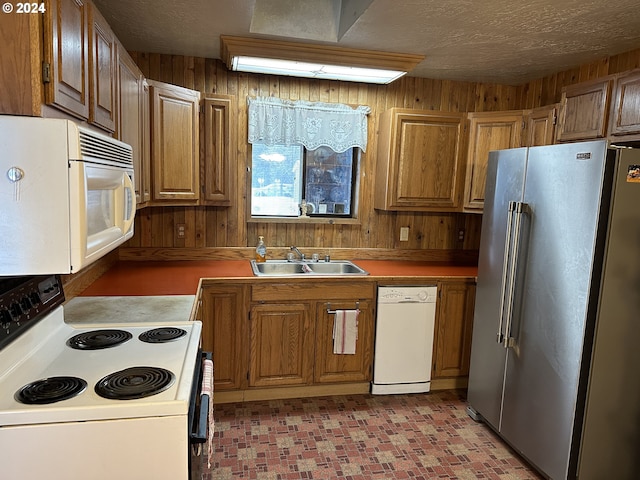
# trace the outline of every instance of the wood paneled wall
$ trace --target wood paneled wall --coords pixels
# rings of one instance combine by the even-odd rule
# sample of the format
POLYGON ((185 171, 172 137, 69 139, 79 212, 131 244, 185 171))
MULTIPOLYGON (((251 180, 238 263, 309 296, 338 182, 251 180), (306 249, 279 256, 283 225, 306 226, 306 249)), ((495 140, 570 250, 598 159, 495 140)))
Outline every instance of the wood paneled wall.
POLYGON ((222 62, 213 59, 133 52, 132 56, 147 78, 174 84, 208 93, 236 95, 238 114, 238 197, 229 208, 205 207, 149 207, 138 212, 135 237, 126 246, 133 247, 217 247, 252 246, 258 235, 264 235, 267 244, 272 246, 297 245, 307 247, 470 250, 478 250, 481 216, 466 214, 418 214, 380 212, 373 209, 373 196, 379 113, 391 107, 398 107, 453 111, 493 111, 517 108, 522 102, 520 87, 406 77, 389 85, 382 86, 345 82, 303 79, 229 72, 222 62), (247 96, 274 96, 286 99, 370 105, 368 149, 362 156, 358 224, 248 223, 247 203, 248 187, 246 168, 250 160, 247 139, 247 96), (398 242, 400 226, 410 226, 409 242, 398 242), (186 225, 185 239, 175 239, 175 226, 178 222, 186 225), (460 230, 466 231, 464 241, 458 239, 460 230))
POLYGON ((258 235, 264 235, 269 246, 296 245, 306 247, 463 250, 477 250, 479 246, 481 216, 472 214, 439 214, 382 212, 373 209, 373 196, 379 114, 390 107, 440 110, 458 112, 493 111, 531 108, 558 102, 563 86, 634 68, 640 66, 640 49, 547 76, 520 86, 514 86, 405 77, 389 85, 373 85, 323 80, 314 80, 230 72, 221 61, 213 59, 133 52, 132 56, 147 78, 170 83, 207 93, 236 95, 238 116, 237 197, 231 207, 150 207, 139 211, 136 221, 136 235, 126 246, 164 248, 179 247, 241 247, 254 245, 258 235), (353 224, 248 223, 248 186, 246 169, 250 161, 247 139, 247 96, 274 96, 285 99, 370 105, 368 149, 361 158, 361 178, 359 202, 359 223, 353 224), (399 242, 399 229, 402 225, 410 227, 409 242, 399 242), (175 226, 178 222, 186 225, 185 239, 175 239, 175 226), (465 230, 464 241, 458 241, 459 230, 465 230))
POLYGON ((619 73, 640 67, 640 48, 610 57, 602 58, 590 63, 581 66, 556 73, 533 81, 523 86, 520 94, 524 100, 520 108, 532 108, 551 104, 561 101, 561 89, 565 86, 586 81, 613 74, 619 73))

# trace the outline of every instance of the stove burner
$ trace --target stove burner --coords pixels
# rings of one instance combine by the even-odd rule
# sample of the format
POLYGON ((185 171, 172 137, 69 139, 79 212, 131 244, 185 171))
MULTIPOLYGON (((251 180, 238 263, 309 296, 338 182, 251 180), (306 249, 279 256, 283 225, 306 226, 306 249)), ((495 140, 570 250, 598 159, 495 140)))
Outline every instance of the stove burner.
POLYGON ((152 367, 143 366, 139 367, 133 367, 112 373, 99 380, 95 386, 95 391, 99 396, 110 399, 125 400, 142 398, 160 393, 168 388, 174 383, 175 377, 173 373, 165 369, 157 367, 152 367))
POLYGON ((177 339, 186 335, 186 331, 182 329, 174 327, 162 327, 147 331, 143 333, 139 336, 139 340, 148 343, 163 343, 172 341, 177 339))
POLYGON ((79 334, 74 336, 67 341, 67 345, 74 349, 85 350, 94 350, 108 348, 118 345, 127 341, 132 338, 132 334, 124 330, 108 329, 101 330, 95 330, 79 334))
POLYGON ((86 381, 80 378, 65 376, 57 376, 36 381, 23 386, 15 395, 16 400, 25 404, 49 404, 68 399, 74 397, 84 391, 87 385, 86 381))

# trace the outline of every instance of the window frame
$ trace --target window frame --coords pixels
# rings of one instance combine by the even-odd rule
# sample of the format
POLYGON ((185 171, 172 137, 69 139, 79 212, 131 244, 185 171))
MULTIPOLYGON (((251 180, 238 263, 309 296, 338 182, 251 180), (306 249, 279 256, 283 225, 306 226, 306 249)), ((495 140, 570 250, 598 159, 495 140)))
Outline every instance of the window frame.
MULTIPOLYGON (((362 159, 363 150, 358 147, 351 147, 352 153, 351 194, 351 203, 350 214, 320 213, 308 213, 306 217, 291 215, 261 215, 252 213, 253 195, 253 144, 249 144, 247 178, 248 198, 247 207, 248 219, 252 222, 267 222, 272 221, 289 222, 298 222, 302 219, 312 223, 347 224, 358 223, 360 200, 359 202, 362 159)), ((300 186, 303 191, 302 198, 306 200, 307 190, 307 155, 309 151, 304 145, 300 145, 302 149, 301 164, 300 186)))

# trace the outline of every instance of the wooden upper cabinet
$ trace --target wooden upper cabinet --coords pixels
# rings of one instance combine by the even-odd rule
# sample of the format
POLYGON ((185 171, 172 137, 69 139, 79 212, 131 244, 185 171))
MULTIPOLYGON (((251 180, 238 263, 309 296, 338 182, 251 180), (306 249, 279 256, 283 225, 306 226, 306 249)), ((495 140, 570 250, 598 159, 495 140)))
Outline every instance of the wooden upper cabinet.
POLYGON ((41 88, 42 68, 42 28, 40 15, 4 14, 0 18, 0 40, 2 44, 2 54, 0 54, 0 83, 2 90, 0 97, 0 114, 25 115, 40 116, 43 99, 41 88))
POLYGON ((203 145, 201 151, 202 175, 201 173, 202 189, 201 203, 226 206, 231 204, 232 200, 235 196, 235 177, 237 149, 237 131, 236 108, 234 108, 234 95, 206 95, 203 100, 204 114, 202 120, 202 131, 203 145))
POLYGON ((434 111, 393 108, 380 115, 375 201, 375 208, 383 210, 428 211, 455 211, 460 209, 464 170, 464 114, 434 111))
POLYGON ((89 122, 111 132, 115 132, 116 122, 117 76, 116 37, 106 21, 93 4, 89 4, 89 41, 90 53, 89 57, 90 67, 90 99, 89 122))
POLYGON ((550 105, 533 109, 525 112, 525 133, 523 139, 522 146, 540 146, 553 144, 555 139, 555 132, 557 120, 557 105, 550 105))
POLYGON ((45 90, 46 103, 54 106, 70 114, 83 119, 89 119, 89 88, 90 84, 89 61, 89 22, 88 3, 82 0, 51 0, 45 16, 45 76, 48 80, 45 90))
POLYGON ((606 136, 609 106, 613 80, 613 76, 608 76, 596 80, 567 86, 562 89, 560 116, 557 134, 557 142, 566 142, 602 138, 606 136))
POLYGON ((182 203, 196 203, 199 197, 200 186, 199 151, 199 92, 159 82, 148 80, 150 88, 151 118, 151 139, 152 201, 167 201, 182 203))
POLYGON ((467 160, 464 209, 471 212, 481 212, 483 208, 488 157, 490 151, 520 147, 523 128, 523 111, 503 111, 500 112, 469 113, 469 142, 467 160))
MULTIPOLYGON (((144 78, 141 72, 123 47, 119 45, 117 51, 117 63, 118 109, 116 134, 119 139, 131 145, 133 153, 134 169, 134 180, 137 206, 140 206, 150 200, 150 168, 148 160, 145 156, 145 134, 144 129, 148 129, 148 118, 145 126, 145 117, 148 113, 149 105, 145 104, 144 89, 144 78)), ((148 142, 148 133, 146 137, 148 142)))
POLYGON ((609 133, 615 136, 635 134, 640 134, 640 70, 634 70, 618 77, 615 82, 615 92, 613 98, 612 118, 609 133))

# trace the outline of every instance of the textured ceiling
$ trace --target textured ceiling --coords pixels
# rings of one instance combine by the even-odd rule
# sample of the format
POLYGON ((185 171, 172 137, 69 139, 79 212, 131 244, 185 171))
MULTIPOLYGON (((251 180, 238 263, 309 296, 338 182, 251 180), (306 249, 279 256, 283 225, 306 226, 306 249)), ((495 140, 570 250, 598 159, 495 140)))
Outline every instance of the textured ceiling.
MULTIPOLYGON (((326 27, 329 35, 340 39, 324 43, 337 46, 426 55, 426 59, 409 75, 430 78, 519 84, 608 56, 640 48, 640 9, 637 0, 531 0, 524 2, 509 0, 342 0, 342 4, 363 12, 344 33, 336 34, 334 25, 326 27)), ((318 30, 314 20, 326 14, 317 9, 325 3, 340 4, 340 0, 305 0, 307 21, 297 18, 294 25, 274 27, 274 34, 250 33, 254 11, 261 12, 271 1, 281 9, 283 2, 299 13, 301 0, 93 0, 128 50, 216 58, 220 58, 219 36, 223 34, 315 43, 323 43, 317 40, 297 40, 304 36, 295 32, 318 30)), ((254 31, 264 32, 268 18, 267 13, 254 20, 254 31)))

